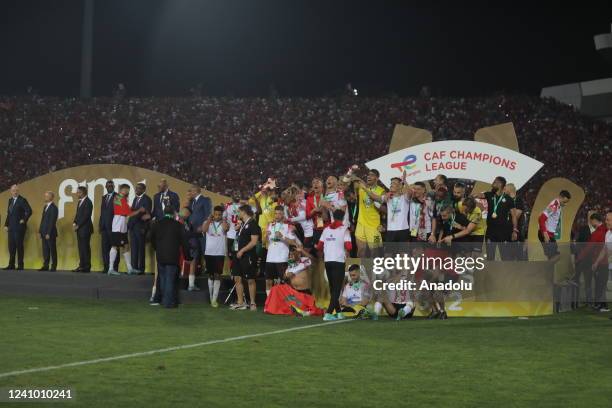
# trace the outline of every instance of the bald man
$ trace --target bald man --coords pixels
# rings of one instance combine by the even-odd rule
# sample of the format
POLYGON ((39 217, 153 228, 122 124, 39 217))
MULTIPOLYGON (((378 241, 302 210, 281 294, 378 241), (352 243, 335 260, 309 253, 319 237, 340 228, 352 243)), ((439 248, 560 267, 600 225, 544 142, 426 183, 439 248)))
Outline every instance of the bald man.
POLYGON ((8 266, 3 269, 10 270, 22 270, 24 267, 24 240, 27 222, 32 214, 32 210, 27 200, 19 194, 19 189, 18 185, 12 185, 10 191, 11 197, 9 198, 7 208, 7 216, 5 222, 5 229, 8 233, 8 242, 10 258, 8 266), (17 268, 15 268, 15 263, 17 257, 17 268))

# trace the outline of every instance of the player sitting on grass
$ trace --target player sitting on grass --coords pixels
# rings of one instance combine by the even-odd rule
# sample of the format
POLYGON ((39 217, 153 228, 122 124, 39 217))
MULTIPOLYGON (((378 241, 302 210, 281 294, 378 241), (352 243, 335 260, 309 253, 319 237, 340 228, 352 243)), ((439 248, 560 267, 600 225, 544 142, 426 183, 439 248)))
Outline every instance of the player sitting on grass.
POLYGON ((310 267, 313 259, 312 255, 300 246, 298 247, 291 245, 285 279, 286 283, 272 286, 269 294, 266 299, 264 313, 305 316, 319 316, 323 315, 324 311, 316 306, 316 301, 311 291, 311 286, 310 267))
MULTIPOLYGON (((379 297, 374 306, 373 320, 377 320, 383 308, 385 309, 389 317, 394 318, 398 321, 407 318, 412 318, 414 311, 414 303, 411 299, 410 293, 408 289, 398 290, 392 290, 388 289, 380 294, 379 297)), ((389 279, 389 282, 398 283, 403 280, 407 280, 407 276, 395 271, 389 279)))
POLYGON ((368 317, 369 315, 366 308, 372 297, 372 288, 366 277, 362 277, 361 268, 358 264, 351 264, 348 269, 349 277, 345 285, 340 298, 341 313, 338 313, 338 319, 342 319, 348 317, 357 318, 368 317))

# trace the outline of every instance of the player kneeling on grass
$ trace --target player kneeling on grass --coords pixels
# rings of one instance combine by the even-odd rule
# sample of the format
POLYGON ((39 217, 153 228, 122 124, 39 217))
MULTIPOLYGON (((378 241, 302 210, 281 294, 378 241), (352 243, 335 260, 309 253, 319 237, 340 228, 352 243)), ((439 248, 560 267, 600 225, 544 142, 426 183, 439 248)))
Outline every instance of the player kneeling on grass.
POLYGON ((349 266, 348 272, 349 276, 339 300, 341 309, 341 313, 337 315, 338 319, 348 318, 368 318, 369 314, 366 308, 372 297, 372 288, 366 276, 362 276, 362 271, 360 265, 354 264, 349 266))
POLYGON ((316 302, 311 290, 310 268, 313 258, 311 254, 302 247, 291 246, 288 261, 288 267, 286 271, 286 281, 287 283, 273 286, 266 300, 264 313, 274 314, 307 316, 323 316, 324 310, 316 306, 316 302))
MULTIPOLYGON (((414 303, 411 299, 410 292, 406 289, 399 290, 395 289, 391 290, 384 290, 374 305, 374 310, 373 319, 377 320, 384 307, 389 317, 394 318, 399 321, 403 319, 412 318, 414 311, 414 303)), ((389 280, 389 282, 398 283, 403 280, 407 280, 407 277, 396 271, 389 280)))
POLYGON ((205 260, 208 277, 209 298, 212 307, 217 308, 218 304, 217 300, 220 287, 220 279, 223 271, 226 253, 226 236, 229 226, 223 219, 223 212, 224 210, 222 206, 216 206, 213 210, 213 214, 205 221, 202 227, 202 232, 206 234, 205 251, 205 260))

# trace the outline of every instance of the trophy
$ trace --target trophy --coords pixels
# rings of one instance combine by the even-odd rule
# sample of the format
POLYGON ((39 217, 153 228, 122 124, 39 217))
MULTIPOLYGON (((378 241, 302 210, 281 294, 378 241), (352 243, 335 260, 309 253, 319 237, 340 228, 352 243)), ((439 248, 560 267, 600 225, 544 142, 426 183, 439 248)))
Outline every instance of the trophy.
POLYGON ((259 187, 262 191, 267 190, 272 190, 276 188, 276 178, 268 178, 266 182, 263 184, 259 185, 259 187))
POLYGON ((345 183, 349 183, 353 180, 354 174, 358 169, 359 167, 356 165, 352 165, 348 170, 346 174, 342 176, 342 181, 345 183))

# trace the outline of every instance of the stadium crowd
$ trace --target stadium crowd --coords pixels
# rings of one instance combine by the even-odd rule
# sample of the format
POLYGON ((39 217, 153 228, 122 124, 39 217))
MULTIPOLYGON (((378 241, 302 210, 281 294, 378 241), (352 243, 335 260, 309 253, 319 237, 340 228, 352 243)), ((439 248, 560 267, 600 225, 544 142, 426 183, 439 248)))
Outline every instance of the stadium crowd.
POLYGON ((435 140, 472 139, 476 129, 510 121, 515 125, 521 152, 543 162, 544 166, 520 192, 530 207, 543 181, 559 176, 567 177, 585 189, 586 199, 580 219, 584 221, 587 210, 604 212, 612 207, 611 198, 604 186, 610 173, 612 126, 585 117, 570 107, 551 100, 527 96, 499 96, 478 98, 373 98, 351 97, 302 99, 298 98, 96 98, 89 100, 30 97, 0 97, 0 161, 12 164, 4 169, 0 190, 57 169, 92 163, 122 163, 153 169, 184 180, 195 181, 212 191, 228 195, 237 192, 245 195, 266 177, 275 175, 282 186, 293 182, 306 186, 314 175, 337 174, 355 163, 361 164, 386 153, 395 123, 402 123, 430 130, 435 140))
MULTIPOLYGON (((383 243, 417 244, 410 251, 434 258, 480 252, 485 247, 488 259, 495 259, 498 248, 502 260, 527 260, 523 245, 506 245, 525 241, 526 217, 542 182, 556 176, 565 176, 585 188, 591 238, 598 244, 612 240, 612 215, 608 185, 611 126, 590 120, 554 101, 521 96, 478 98, 321 98, 315 99, 165 98, 51 99, 33 96, 0 99, 0 161, 11 164, 3 168, 3 183, 12 185, 5 226, 9 236, 10 261, 6 269, 22 269, 25 225, 32 212, 26 198, 20 196, 17 183, 59 169, 93 163, 121 163, 149 168, 194 182, 184 203, 162 180, 154 197, 149 196, 143 183, 136 185, 136 197, 128 203, 129 185, 107 183, 98 228, 103 235, 104 272, 117 276, 117 264, 123 257, 129 274, 144 272, 144 245, 148 239, 157 253, 157 276, 150 302, 175 308, 180 253, 190 263, 189 290, 195 290, 196 265, 205 260, 211 302, 215 308, 225 259, 229 255, 237 299, 231 308, 257 310, 255 277, 265 276, 268 313, 323 314, 326 321, 367 314, 366 305, 373 303, 374 317, 384 309, 394 318, 410 317, 415 307, 407 289, 392 290, 376 298, 359 265, 349 265, 349 279, 345 279, 347 254, 365 257, 382 255, 383 243), (470 184, 438 175, 428 190, 423 182, 410 185, 403 178, 393 178, 388 190, 381 188, 377 169, 342 174, 355 163, 360 164, 385 154, 396 122, 431 130, 436 140, 470 139, 476 129, 510 121, 516 126, 520 151, 545 163, 544 168, 519 192, 501 176, 494 179, 488 192, 471 191, 470 184), (316 257, 323 261, 331 298, 327 310, 318 309, 311 295, 308 271, 316 257), (225 207, 214 207, 201 193, 201 187, 233 197, 225 207), (302 300, 287 306, 287 298, 302 300), (262 187, 260 181, 272 175, 262 187)), ((539 235, 546 256, 552 260, 560 256, 555 240, 559 238, 563 207, 572 197, 565 189, 545 209, 538 209, 539 235)), ((92 205, 85 186, 80 186, 75 224, 80 262, 75 272, 91 272, 92 205)), ((606 250, 578 255, 589 281, 595 276, 594 308, 608 312, 604 290, 608 275, 606 250)), ((45 261, 41 270, 55 270, 57 257, 55 243, 57 213, 52 192, 48 192, 40 230, 45 261)), ((427 290, 431 318, 445 319, 444 289, 427 290)), ((422 278, 443 284, 449 280, 448 272, 422 278)), ((401 281, 402 276, 390 271, 389 281, 401 281)))

